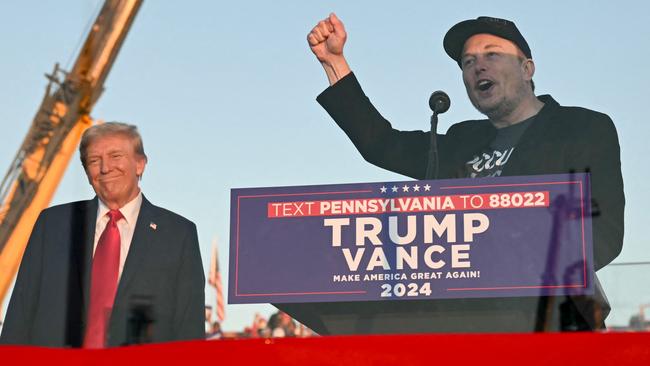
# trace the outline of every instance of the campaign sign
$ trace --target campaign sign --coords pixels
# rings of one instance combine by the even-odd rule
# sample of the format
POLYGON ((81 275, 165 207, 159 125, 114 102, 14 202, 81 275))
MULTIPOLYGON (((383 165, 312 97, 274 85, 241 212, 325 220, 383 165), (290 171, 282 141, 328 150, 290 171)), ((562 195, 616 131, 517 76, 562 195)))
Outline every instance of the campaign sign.
POLYGON ((585 174, 370 183, 310 186, 231 189, 231 229, 229 283, 229 303, 284 303, 423 299, 593 294, 593 264, 589 176, 585 174))

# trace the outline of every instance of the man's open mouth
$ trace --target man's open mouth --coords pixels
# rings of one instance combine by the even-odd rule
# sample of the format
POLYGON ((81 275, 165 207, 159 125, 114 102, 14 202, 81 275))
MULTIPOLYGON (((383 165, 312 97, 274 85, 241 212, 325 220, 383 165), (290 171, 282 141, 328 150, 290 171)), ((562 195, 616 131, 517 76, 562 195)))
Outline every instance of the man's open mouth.
POLYGON ((479 80, 477 84, 477 88, 481 91, 486 91, 490 89, 494 84, 494 82, 490 80, 484 79, 483 80, 479 80))

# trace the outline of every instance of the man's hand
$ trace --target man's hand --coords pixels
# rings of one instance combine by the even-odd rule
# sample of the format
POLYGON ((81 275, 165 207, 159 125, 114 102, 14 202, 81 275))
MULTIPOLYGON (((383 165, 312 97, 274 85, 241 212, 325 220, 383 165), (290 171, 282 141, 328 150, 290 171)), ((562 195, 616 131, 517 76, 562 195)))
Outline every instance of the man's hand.
POLYGON ((321 21, 312 29, 307 38, 311 50, 323 66, 325 70, 331 85, 332 85, 346 75, 350 73, 350 69, 343 55, 343 49, 347 38, 347 34, 343 24, 333 12, 329 17, 321 21))
POLYGON ((343 24, 333 12, 329 17, 321 21, 312 29, 307 38, 309 44, 312 51, 320 62, 330 63, 336 58, 343 56, 343 48, 346 41, 347 35, 343 24))

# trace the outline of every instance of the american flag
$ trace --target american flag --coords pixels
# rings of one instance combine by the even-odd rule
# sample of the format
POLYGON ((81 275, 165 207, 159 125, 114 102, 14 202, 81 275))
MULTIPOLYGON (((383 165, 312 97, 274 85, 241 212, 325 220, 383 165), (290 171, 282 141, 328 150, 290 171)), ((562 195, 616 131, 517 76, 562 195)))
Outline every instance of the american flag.
POLYGON ((210 268, 208 278, 208 284, 214 287, 216 291, 216 312, 217 320, 221 323, 225 318, 225 303, 223 294, 222 283, 218 260, 217 246, 217 242, 216 238, 213 242, 213 247, 210 268))

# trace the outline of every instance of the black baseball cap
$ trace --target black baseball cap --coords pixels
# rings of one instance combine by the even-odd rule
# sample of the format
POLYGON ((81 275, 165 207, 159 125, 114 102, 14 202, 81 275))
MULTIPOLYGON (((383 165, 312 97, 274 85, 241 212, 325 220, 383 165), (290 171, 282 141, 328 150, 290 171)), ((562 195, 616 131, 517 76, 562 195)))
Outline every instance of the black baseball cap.
POLYGON ((446 34, 443 41, 444 48, 447 54, 461 66, 462 50, 467 39, 476 34, 487 33, 509 40, 519 47, 519 48, 527 58, 532 58, 532 54, 527 42, 513 22, 505 19, 482 16, 475 19, 463 21, 453 26, 446 34))

